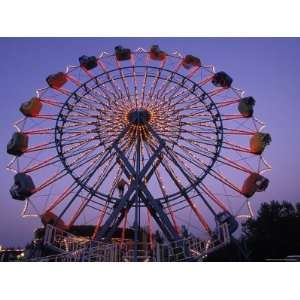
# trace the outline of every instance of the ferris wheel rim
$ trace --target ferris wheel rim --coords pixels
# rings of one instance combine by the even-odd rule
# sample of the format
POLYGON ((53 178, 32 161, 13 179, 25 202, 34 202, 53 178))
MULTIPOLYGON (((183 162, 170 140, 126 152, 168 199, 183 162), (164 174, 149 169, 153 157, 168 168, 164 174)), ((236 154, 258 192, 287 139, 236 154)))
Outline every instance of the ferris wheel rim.
MULTIPOLYGON (((62 115, 66 119, 63 112, 70 99, 75 98, 76 102, 75 104, 79 103, 82 98, 88 95, 91 92, 86 90, 84 94, 80 96, 75 94, 80 90, 86 86, 89 83, 94 81, 96 84, 91 90, 97 89, 100 86, 109 83, 113 80, 121 79, 121 77, 115 77, 101 83, 102 84, 97 83, 97 79, 103 76, 107 76, 107 74, 122 70, 151 69, 158 71, 164 71, 170 74, 174 74, 182 78, 184 82, 190 82, 193 86, 201 91, 203 97, 209 99, 212 108, 208 112, 210 113, 217 132, 216 133, 217 137, 220 133, 220 137, 216 142, 216 150, 209 166, 203 173, 194 183, 184 187, 183 188, 182 192, 180 191, 170 194, 165 197, 160 197, 154 198, 158 201, 164 200, 169 201, 175 200, 183 196, 181 192, 188 193, 201 183, 210 172, 217 160, 222 150, 223 134, 223 127, 222 116, 217 106, 211 96, 198 84, 194 81, 179 73, 169 69, 146 65, 136 65, 132 66, 129 66, 117 68, 98 74, 84 82, 71 93, 65 101, 58 114, 55 126, 55 133, 56 149, 61 161, 68 173, 77 183, 79 185, 88 192, 103 200, 107 199, 111 203, 116 203, 120 198, 99 192, 99 189, 95 190, 83 184, 81 180, 72 173, 72 171, 69 172, 70 167, 66 163, 65 159, 61 157, 62 148, 58 138, 58 125, 62 115), (216 110, 216 114, 212 115, 212 110, 216 110), (218 120, 214 119, 215 115, 218 116, 218 120), (219 126, 216 122, 220 122, 219 126)), ((166 80, 184 88, 202 102, 206 106, 203 102, 204 100, 194 94, 196 90, 192 91, 175 81, 164 78, 158 77, 159 79, 166 80)), ((131 77, 134 75, 131 74, 126 77, 131 77)), ((149 77, 154 77, 154 75, 149 75, 149 77)), ((68 109, 68 114, 72 111, 68 109)), ((61 128, 65 124, 64 120, 61 128)), ((138 76, 143 76, 141 75, 135 74, 138 76)))

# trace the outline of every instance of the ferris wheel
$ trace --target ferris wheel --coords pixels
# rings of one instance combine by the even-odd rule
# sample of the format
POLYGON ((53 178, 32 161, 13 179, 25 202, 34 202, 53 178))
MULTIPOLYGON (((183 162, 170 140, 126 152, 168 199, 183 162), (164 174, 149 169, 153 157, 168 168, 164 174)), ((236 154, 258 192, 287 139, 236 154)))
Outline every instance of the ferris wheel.
POLYGON ((7 168, 16 174, 10 192, 13 198, 24 202, 23 216, 39 216, 44 225, 52 224, 66 231, 76 224, 94 224, 92 239, 110 239, 118 228, 147 228, 150 233, 159 229, 169 241, 181 238, 185 227, 193 234, 211 236, 220 224, 227 223, 231 234, 237 230, 239 218, 252 217, 251 199, 256 193, 266 190, 269 180, 262 175, 271 168, 262 155, 266 147, 271 141, 270 134, 263 132, 265 124, 254 117, 255 99, 232 85, 233 79, 223 71, 216 71, 213 65, 205 65, 198 57, 177 52, 167 53, 155 45, 148 50, 141 48, 131 50, 118 45, 113 53, 102 52, 99 56, 80 56, 78 65, 69 67, 46 78, 47 87, 37 90, 35 95, 19 107, 23 117, 13 125, 17 129, 7 146, 7 152, 14 156, 7 168))

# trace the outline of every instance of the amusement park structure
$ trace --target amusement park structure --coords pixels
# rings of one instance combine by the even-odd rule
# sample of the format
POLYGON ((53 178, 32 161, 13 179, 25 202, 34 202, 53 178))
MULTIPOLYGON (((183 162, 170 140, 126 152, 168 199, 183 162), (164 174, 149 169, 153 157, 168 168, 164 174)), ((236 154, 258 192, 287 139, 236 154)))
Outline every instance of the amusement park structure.
POLYGON ((56 253, 50 256, 33 258, 40 261, 198 261, 210 253, 230 243, 232 235, 238 228, 241 219, 252 217, 251 197, 267 188, 269 181, 263 174, 271 168, 262 155, 266 147, 271 141, 270 134, 262 132, 265 125, 254 116, 255 99, 232 85, 233 79, 223 71, 216 72, 214 66, 203 64, 198 57, 177 52, 168 53, 154 45, 148 50, 141 48, 133 50, 118 45, 113 53, 102 52, 98 57, 84 55, 79 58, 79 65, 69 67, 65 70, 46 77, 47 87, 36 91, 36 95, 19 108, 24 117, 15 123, 16 130, 7 146, 7 152, 14 156, 7 168, 14 173, 14 183, 10 190, 12 198, 24 202, 23 217, 38 216, 44 226, 41 240, 44 247, 50 248, 56 253))

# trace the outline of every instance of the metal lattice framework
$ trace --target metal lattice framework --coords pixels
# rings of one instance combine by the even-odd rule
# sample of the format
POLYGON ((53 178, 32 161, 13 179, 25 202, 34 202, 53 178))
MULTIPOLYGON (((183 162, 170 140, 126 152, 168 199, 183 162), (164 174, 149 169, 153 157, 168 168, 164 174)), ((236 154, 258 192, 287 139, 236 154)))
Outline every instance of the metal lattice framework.
POLYGON ((63 222, 65 230, 76 224, 95 224, 93 239, 111 238, 118 227, 123 228, 122 239, 126 228, 133 227, 137 235, 138 229, 144 226, 148 228, 150 240, 155 229, 160 228, 168 240, 178 239, 182 233, 182 225, 195 234, 210 236, 215 232, 215 220, 220 221, 219 216, 224 212, 231 217, 249 217, 253 214, 250 204, 250 197, 246 197, 242 191, 243 182, 251 174, 262 174, 271 168, 260 154, 254 153, 249 147, 249 139, 264 128, 264 124, 253 116, 245 116, 238 111, 238 105, 244 97, 244 92, 231 86, 219 85, 214 82, 217 73, 214 67, 204 65, 199 62, 187 64, 186 58, 177 52, 154 59, 149 51, 140 48, 130 52, 130 59, 118 59, 117 55, 103 52, 96 58, 96 64, 91 69, 82 65, 68 67, 64 73, 65 79, 63 86, 54 86, 37 90, 36 95, 42 105, 41 112, 35 116, 23 118, 14 124, 18 131, 29 137, 29 145, 22 155, 15 156, 8 167, 12 172, 29 174, 36 185, 31 196, 26 198, 23 216, 35 215, 41 217, 50 212, 56 215, 55 223, 63 222))

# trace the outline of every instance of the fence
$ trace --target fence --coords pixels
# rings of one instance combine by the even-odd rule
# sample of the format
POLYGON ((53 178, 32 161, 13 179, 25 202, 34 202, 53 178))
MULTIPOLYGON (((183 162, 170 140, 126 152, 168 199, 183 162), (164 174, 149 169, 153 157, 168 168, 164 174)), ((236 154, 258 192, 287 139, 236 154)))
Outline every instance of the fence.
POLYGON ((178 261, 200 261, 210 253, 215 251, 225 246, 230 243, 230 236, 227 224, 224 224, 219 227, 218 233, 215 237, 208 240, 203 240, 192 237, 162 244, 158 243, 153 244, 147 243, 138 243, 136 246, 132 241, 108 243, 97 241, 93 241, 89 239, 76 236, 50 225, 46 226, 43 244, 61 253, 60 254, 33 259, 33 261, 63 261, 67 262, 76 261, 96 261, 109 262, 144 261, 171 262, 178 261))

